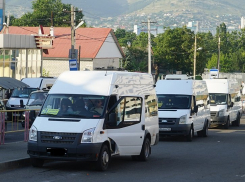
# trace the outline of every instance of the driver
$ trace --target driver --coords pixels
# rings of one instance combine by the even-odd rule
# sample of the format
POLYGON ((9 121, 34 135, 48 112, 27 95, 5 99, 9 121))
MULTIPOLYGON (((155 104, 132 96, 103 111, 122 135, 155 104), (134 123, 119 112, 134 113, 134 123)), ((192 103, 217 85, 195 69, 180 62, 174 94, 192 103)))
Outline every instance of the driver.
POLYGON ((37 104, 43 103, 45 99, 45 98, 44 94, 38 94, 38 98, 31 103, 32 105, 37 104))
POLYGON ((100 100, 96 100, 95 103, 94 107, 93 107, 89 110, 92 112, 96 112, 100 114, 102 114, 103 111, 102 100, 98 99, 100 100))

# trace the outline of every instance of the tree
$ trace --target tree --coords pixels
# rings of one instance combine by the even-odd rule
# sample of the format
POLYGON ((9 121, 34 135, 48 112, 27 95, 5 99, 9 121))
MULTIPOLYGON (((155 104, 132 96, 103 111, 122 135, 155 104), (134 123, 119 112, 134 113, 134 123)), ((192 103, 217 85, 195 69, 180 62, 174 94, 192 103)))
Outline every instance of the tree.
POLYGON ((193 68, 193 56, 194 48, 193 50, 194 40, 194 33, 190 30, 185 27, 181 28, 177 28, 173 29, 167 28, 165 32, 164 33, 157 36, 154 40, 155 45, 153 48, 154 55, 155 59, 159 61, 159 67, 164 69, 168 71, 172 70, 171 72, 179 70, 181 70, 183 73, 192 72, 193 68))
MULTIPOLYGON (((62 10, 70 11, 72 5, 68 4, 64 4, 59 0, 35 0, 32 2, 32 6, 33 12, 31 13, 29 12, 25 14, 20 18, 19 19, 15 19, 12 23, 12 25, 17 26, 37 26, 42 25, 48 27, 48 26, 52 26, 52 22, 53 22, 53 26, 61 26, 63 27, 70 26, 70 24, 65 22, 66 21, 70 21, 70 14, 69 12, 65 12, 62 10)), ((76 24, 78 24, 83 17, 83 16, 82 12, 77 12, 76 13, 76 24)), ((76 12, 78 8, 75 8, 76 12)), ((84 27, 87 24, 83 24, 84 27)))
POLYGON ((127 44, 132 44, 133 42, 136 38, 136 34, 132 32, 128 32, 124 29, 117 29, 115 32, 115 36, 116 36, 118 41, 120 45, 120 46, 124 46, 125 47, 130 46, 127 44))

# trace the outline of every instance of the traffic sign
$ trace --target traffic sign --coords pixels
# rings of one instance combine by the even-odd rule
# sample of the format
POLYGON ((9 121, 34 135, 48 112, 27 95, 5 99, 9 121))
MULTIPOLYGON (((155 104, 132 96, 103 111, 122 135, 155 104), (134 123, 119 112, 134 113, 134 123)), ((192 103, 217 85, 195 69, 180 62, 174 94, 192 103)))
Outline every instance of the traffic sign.
POLYGON ((69 65, 70 71, 77 71, 78 69, 77 60, 76 59, 73 59, 69 60, 69 65))

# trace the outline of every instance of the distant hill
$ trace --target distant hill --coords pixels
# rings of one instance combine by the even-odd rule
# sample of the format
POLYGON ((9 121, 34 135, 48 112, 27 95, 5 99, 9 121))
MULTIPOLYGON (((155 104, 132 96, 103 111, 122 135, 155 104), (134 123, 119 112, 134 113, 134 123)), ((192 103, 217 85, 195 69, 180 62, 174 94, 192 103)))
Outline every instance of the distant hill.
MULTIPOLYGON (((147 14, 161 12, 171 12, 176 14, 180 14, 197 13, 201 15, 208 15, 206 14, 215 15, 220 15, 229 14, 241 16, 245 16, 245 0, 182 0, 72 0, 73 5, 84 10, 84 14, 91 17, 95 18, 102 17, 111 17, 118 16, 123 14, 138 13, 145 13, 147 14)), ((32 0, 6 0, 6 6, 7 12, 16 16, 20 16, 21 14, 31 10, 31 4, 32 0)), ((63 3, 71 3, 71 0, 62 0, 63 3)))

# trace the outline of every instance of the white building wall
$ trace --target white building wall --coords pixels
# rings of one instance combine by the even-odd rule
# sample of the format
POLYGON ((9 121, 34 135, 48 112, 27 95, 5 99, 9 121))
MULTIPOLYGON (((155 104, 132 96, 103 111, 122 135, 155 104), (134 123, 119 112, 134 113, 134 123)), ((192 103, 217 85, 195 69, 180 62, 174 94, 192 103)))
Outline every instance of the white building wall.
POLYGON ((245 17, 242 17, 241 20, 241 29, 245 28, 245 17))
POLYGON ((95 70, 99 68, 110 69, 115 69, 121 67, 119 66, 120 60, 119 58, 114 58, 98 59, 97 58, 93 60, 93 70, 95 70))
POLYGON ((102 58, 122 58, 122 56, 117 46, 117 45, 112 36, 110 32, 109 34, 101 48, 98 53, 96 57, 97 58, 101 59, 102 58))

